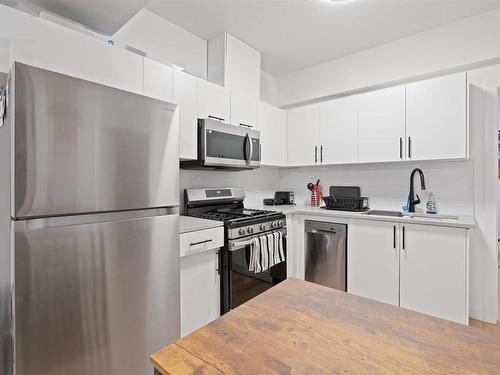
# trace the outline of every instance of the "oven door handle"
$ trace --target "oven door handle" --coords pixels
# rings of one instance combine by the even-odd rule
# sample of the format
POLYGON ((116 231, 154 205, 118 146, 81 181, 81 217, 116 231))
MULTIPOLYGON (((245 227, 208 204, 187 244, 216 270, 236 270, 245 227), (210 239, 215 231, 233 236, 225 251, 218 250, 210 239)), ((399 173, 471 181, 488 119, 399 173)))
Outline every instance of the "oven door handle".
POLYGON ((229 251, 235 251, 241 249, 241 248, 252 244, 254 239, 269 234, 281 232, 283 236, 287 236, 287 232, 286 228, 283 228, 283 229, 266 233, 255 235, 250 239, 245 241, 239 242, 229 243, 229 251))
POLYGON ((231 244, 234 246, 234 249, 230 250, 233 251, 237 249, 235 248, 239 248, 244 247, 250 245, 254 242, 254 239, 251 239, 251 240, 235 243, 231 244))

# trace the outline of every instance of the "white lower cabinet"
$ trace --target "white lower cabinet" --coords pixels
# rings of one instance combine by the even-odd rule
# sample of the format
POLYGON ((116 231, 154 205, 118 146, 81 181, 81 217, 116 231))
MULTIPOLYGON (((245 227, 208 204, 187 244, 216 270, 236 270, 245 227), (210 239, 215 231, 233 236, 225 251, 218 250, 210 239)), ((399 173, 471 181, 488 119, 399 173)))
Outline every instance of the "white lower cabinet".
POLYGON ((180 233, 180 279, 181 323, 181 336, 184 336, 220 317, 220 277, 218 269, 218 251, 223 246, 224 236, 224 231, 222 227, 180 233))
POLYGON ((347 284, 348 292, 360 296, 395 305, 399 305, 399 254, 397 233, 398 229, 397 223, 361 220, 351 222, 348 226, 348 269, 347 273, 348 279, 347 284))
POLYGON ((351 220, 348 226, 348 292, 368 298, 464 324, 468 324, 468 238, 467 229, 414 224, 405 224, 364 220, 351 220))
POLYGON ((465 324, 468 324, 467 271, 467 231, 463 229, 432 226, 405 224, 402 229, 400 264, 400 306, 406 308, 465 324))
POLYGON ((181 292, 181 336, 184 336, 220 317, 220 276, 217 271, 218 267, 218 249, 212 249, 208 251, 183 257, 180 262, 180 270, 181 278, 180 282, 181 292))

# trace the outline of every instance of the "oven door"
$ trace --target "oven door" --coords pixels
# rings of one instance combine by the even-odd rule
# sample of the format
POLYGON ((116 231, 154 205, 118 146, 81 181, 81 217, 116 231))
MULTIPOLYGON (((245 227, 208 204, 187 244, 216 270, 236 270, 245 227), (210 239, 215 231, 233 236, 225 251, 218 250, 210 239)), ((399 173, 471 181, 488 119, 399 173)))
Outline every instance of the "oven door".
POLYGON ((286 227, 279 230, 265 233, 268 234, 281 231, 283 235, 283 248, 285 256, 285 261, 275 265, 262 272, 258 273, 249 270, 251 246, 252 241, 256 236, 247 237, 244 239, 229 241, 227 251, 225 253, 227 257, 227 270, 226 275, 227 281, 222 291, 222 296, 223 300, 222 307, 222 311, 226 312, 237 307, 284 280, 287 278, 287 272, 286 259, 287 255, 286 242, 286 227))
POLYGON ((251 169, 259 167, 260 163, 260 132, 255 130, 240 126, 229 125, 217 120, 209 119, 200 120, 200 144, 200 152, 205 166, 220 167, 235 167, 245 169, 251 169))

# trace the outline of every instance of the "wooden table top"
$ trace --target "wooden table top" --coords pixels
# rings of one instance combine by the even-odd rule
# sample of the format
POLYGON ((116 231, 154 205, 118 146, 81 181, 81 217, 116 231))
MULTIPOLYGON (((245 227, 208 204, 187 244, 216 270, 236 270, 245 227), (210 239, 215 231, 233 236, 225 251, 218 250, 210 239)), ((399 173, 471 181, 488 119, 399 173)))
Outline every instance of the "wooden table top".
POLYGON ((500 374, 500 337, 498 333, 465 326, 352 295, 296 279, 289 279, 182 339, 178 340, 151 356, 151 361, 156 370, 163 374, 347 374, 500 374))

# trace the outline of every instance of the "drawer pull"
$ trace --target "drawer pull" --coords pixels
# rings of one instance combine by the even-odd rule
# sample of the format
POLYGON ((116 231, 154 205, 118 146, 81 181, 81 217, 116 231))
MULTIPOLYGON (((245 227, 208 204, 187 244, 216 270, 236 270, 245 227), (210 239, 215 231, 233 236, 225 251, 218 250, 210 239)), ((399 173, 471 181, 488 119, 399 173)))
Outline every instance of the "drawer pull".
POLYGON ((201 241, 197 242, 194 242, 190 243, 189 247, 199 245, 211 242, 213 241, 212 239, 208 239, 206 240, 201 241))

